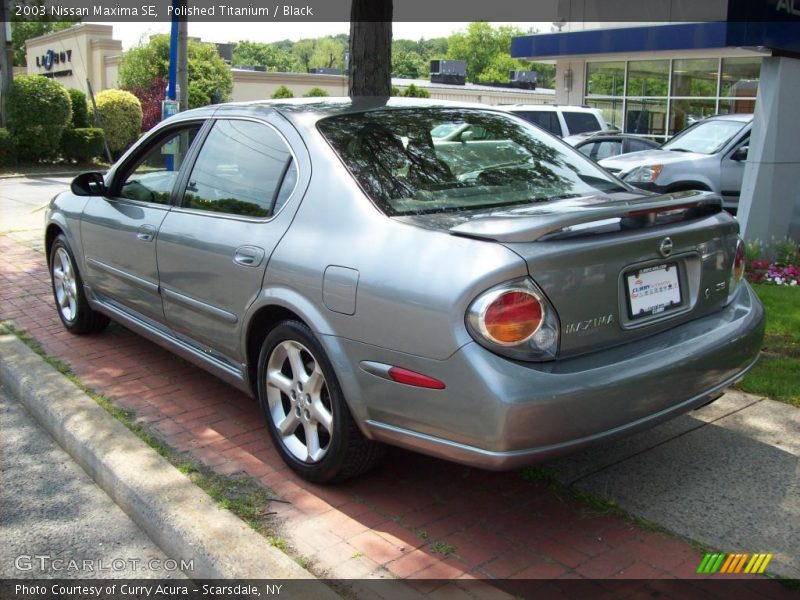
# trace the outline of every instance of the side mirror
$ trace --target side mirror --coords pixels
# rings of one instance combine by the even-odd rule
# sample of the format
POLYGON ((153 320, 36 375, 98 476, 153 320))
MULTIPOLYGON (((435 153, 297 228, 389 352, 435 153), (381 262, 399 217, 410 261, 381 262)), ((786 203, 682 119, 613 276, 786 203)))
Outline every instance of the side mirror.
POLYGON ((741 146, 732 153, 731 159, 735 161, 743 161, 747 159, 749 148, 748 144, 743 146, 741 146))
POLYGON ((88 172, 77 176, 71 183, 71 192, 77 196, 102 196, 106 195, 107 191, 102 173, 96 172, 88 172))
POLYGON ((465 143, 473 139, 474 135, 474 132, 469 130, 465 130, 467 131, 464 131, 460 134, 459 139, 462 143, 465 143))

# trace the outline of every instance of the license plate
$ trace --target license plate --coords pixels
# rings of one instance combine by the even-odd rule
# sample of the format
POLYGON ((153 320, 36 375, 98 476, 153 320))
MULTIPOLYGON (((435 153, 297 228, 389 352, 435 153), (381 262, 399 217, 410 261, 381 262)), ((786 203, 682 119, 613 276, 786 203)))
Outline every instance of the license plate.
POLYGON ((677 263, 667 263, 649 267, 626 274, 629 315, 632 320, 658 314, 680 306, 682 300, 678 267, 677 263))

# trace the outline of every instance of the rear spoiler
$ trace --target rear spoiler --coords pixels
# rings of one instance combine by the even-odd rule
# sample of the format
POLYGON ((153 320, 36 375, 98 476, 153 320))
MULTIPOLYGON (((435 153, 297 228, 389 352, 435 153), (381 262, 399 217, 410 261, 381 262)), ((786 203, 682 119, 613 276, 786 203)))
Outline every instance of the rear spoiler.
POLYGON ((505 212, 469 220, 449 228, 451 234, 468 237, 494 240, 500 242, 527 242, 575 236, 577 232, 606 231, 614 223, 616 230, 640 228, 700 217, 722 211, 722 198, 708 192, 690 191, 623 201, 610 199, 605 201, 574 199, 559 200, 537 206, 531 210, 517 213, 505 212))

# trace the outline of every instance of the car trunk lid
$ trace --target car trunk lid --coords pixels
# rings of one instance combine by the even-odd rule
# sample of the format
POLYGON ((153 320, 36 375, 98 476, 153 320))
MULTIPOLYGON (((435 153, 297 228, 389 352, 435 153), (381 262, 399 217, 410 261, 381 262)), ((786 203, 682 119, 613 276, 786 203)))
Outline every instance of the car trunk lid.
POLYGON ((625 192, 606 196, 556 200, 543 204, 470 215, 426 215, 412 218, 421 224, 426 216, 428 225, 447 230, 452 234, 502 243, 526 262, 530 276, 547 296, 560 319, 560 358, 626 343, 674 327, 679 324, 720 309, 726 302, 738 230, 736 221, 722 210, 720 198, 706 192, 684 192, 659 196, 625 192))

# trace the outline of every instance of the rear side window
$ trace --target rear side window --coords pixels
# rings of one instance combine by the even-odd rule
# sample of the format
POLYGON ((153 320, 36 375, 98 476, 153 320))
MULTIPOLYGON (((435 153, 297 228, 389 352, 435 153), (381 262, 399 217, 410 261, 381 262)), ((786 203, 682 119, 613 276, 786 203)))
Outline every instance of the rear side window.
POLYGON ((563 115, 571 136, 572 135, 588 132, 598 131, 602 129, 601 125, 594 114, 581 112, 570 112, 564 111, 563 115))
POLYGON ((563 134, 562 129, 557 114, 553 111, 514 111, 515 114, 557 136, 561 137, 563 134))
POLYGON ((289 147, 275 130, 264 124, 250 121, 220 120, 215 123, 204 144, 193 167, 186 187, 182 205, 187 208, 244 216, 259 217, 270 217, 285 203, 292 191, 297 178, 296 170, 289 147))
POLYGON ((630 151, 633 152, 648 150, 654 147, 658 147, 647 143, 647 142, 635 139, 629 140, 630 147, 630 151))

